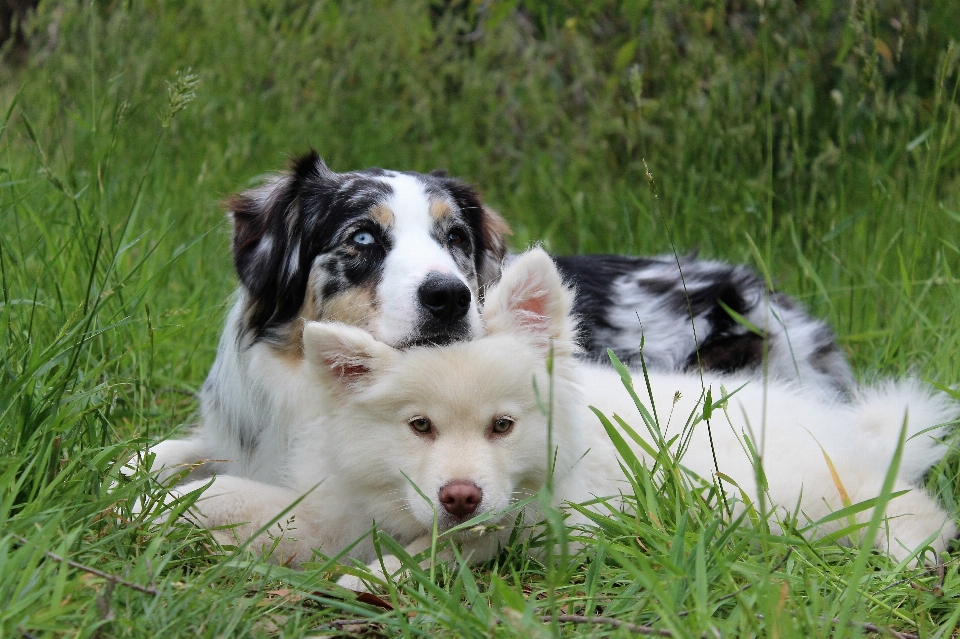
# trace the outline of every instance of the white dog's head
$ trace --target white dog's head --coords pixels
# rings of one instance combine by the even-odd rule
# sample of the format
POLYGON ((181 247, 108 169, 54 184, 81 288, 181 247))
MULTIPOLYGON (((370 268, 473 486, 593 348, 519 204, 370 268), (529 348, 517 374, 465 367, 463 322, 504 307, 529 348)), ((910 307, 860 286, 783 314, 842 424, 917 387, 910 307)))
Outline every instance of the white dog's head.
POLYGON ((570 314, 573 294, 564 287, 551 259, 538 248, 516 259, 504 273, 500 283, 488 293, 483 319, 488 334, 479 340, 442 346, 396 350, 354 327, 328 323, 309 323, 304 331, 304 350, 311 367, 316 371, 329 406, 321 425, 336 451, 326 451, 337 463, 337 477, 356 491, 357 504, 371 512, 380 526, 393 534, 418 535, 430 530, 435 510, 441 531, 484 513, 502 511, 513 502, 536 493, 546 482, 548 470, 548 420, 538 404, 534 378, 543 404, 548 404, 549 379, 546 362, 552 349, 555 404, 552 426, 558 474, 571 467, 581 452, 561 405, 578 400, 571 362, 575 326, 570 314))

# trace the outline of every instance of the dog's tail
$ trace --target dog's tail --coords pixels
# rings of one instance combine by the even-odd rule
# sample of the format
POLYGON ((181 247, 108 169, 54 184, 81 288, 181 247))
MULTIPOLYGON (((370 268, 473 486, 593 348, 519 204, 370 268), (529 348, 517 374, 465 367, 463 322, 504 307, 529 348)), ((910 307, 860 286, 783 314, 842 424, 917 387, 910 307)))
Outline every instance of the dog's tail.
POLYGON ((906 439, 898 475, 903 480, 915 485, 931 467, 941 460, 948 450, 954 426, 960 416, 960 404, 946 393, 935 391, 928 386, 916 380, 887 382, 861 390, 856 404, 857 421, 863 432, 868 433, 872 440, 863 442, 864 454, 880 453, 876 459, 892 459, 905 420, 907 425, 906 439))

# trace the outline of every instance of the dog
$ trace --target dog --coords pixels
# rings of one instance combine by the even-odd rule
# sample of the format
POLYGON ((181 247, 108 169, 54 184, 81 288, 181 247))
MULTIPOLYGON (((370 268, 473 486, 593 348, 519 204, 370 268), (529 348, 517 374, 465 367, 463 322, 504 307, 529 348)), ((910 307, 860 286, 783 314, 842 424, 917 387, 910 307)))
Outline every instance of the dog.
MULTIPOLYGON (((200 392, 200 425, 188 438, 163 441, 151 449, 161 481, 189 467, 194 478, 226 473, 278 485, 282 479, 276 472, 289 454, 291 437, 311 410, 301 340, 304 320, 350 323, 395 348, 473 340, 481 334, 480 313, 486 288, 496 281, 509 257, 505 240, 510 228, 469 186, 441 172, 426 174, 369 169, 336 174, 313 152, 293 161, 291 169, 228 201, 233 220, 233 259, 240 286, 225 325, 214 364, 200 392)), ((756 371, 766 362, 769 376, 795 380, 829 394, 847 394, 854 377, 827 324, 813 318, 783 295, 768 292, 763 279, 746 267, 695 259, 582 256, 554 258, 566 282, 577 290, 575 307, 583 328, 578 336, 585 357, 603 360, 610 347, 626 362, 635 357, 643 337, 647 363, 661 370, 756 371)))
MULTIPOLYGON (((436 347, 393 348, 360 328, 336 323, 307 323, 303 333, 308 393, 321 394, 323 408, 297 432, 281 488, 233 475, 189 482, 173 491, 178 498, 203 490, 190 515, 204 527, 237 526, 212 532, 224 544, 238 539, 273 552, 275 560, 295 565, 311 558, 315 548, 330 556, 346 551, 383 578, 402 566, 394 556, 378 562, 369 530, 373 524, 415 554, 430 547, 433 527, 449 536, 472 562, 484 562, 509 542, 517 515, 509 506, 542 490, 552 476, 554 506, 602 499, 598 512, 609 506, 628 508, 631 489, 615 446, 591 407, 634 424, 646 447, 625 436, 637 458, 649 466, 658 441, 682 434, 670 448, 693 485, 717 475, 736 483, 757 509, 762 499, 779 518, 799 512, 801 518, 815 523, 851 501, 856 504, 879 496, 906 422, 906 439, 893 491, 907 491, 886 504, 885 532, 876 536, 875 546, 902 560, 928 545, 939 552, 957 532, 952 517, 916 484, 948 448, 941 440, 960 408, 944 394, 934 394, 909 381, 859 390, 851 402, 831 401, 792 382, 762 380, 759 376, 704 375, 670 372, 649 374, 653 397, 647 411, 660 416, 645 430, 641 414, 614 368, 578 358, 572 294, 545 252, 537 248, 517 258, 487 295, 483 316, 485 337, 436 347), (704 383, 725 403, 725 410, 716 407, 711 426, 703 422, 704 383), (757 492, 757 463, 750 450, 759 451, 767 480, 766 494, 757 492), (269 525, 286 505, 295 530, 269 525), (553 396, 550 418, 540 405, 553 396), (486 517, 485 526, 472 526, 471 518, 486 517)), ((519 519, 530 524, 541 516, 535 503, 525 506, 519 519)), ((812 529, 812 536, 830 535, 841 527, 835 520, 812 529)), ((567 521, 585 525, 589 518, 575 509, 567 521)), ((363 585, 349 574, 340 583, 356 589, 363 585)), ((873 516, 870 508, 855 515, 862 522, 873 516)))

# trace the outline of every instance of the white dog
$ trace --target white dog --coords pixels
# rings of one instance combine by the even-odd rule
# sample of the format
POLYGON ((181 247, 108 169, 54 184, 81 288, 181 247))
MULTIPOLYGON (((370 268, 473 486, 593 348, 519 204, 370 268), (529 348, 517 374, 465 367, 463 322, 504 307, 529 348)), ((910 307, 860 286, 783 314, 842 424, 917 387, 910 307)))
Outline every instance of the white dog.
MULTIPOLYGON (((450 535, 472 561, 485 561, 508 540, 517 513, 500 514, 513 503, 542 489, 548 478, 548 459, 555 459, 554 490, 556 505, 618 495, 629 490, 610 438, 588 405, 621 417, 655 447, 638 410, 613 368, 574 359, 575 324, 570 312, 573 298, 547 254, 537 249, 517 258, 488 295, 483 317, 486 336, 472 341, 398 351, 358 328, 334 323, 308 323, 302 339, 313 383, 290 392, 318 393, 325 409, 300 430, 279 488, 236 476, 217 476, 194 505, 194 515, 203 526, 241 525, 214 533, 220 540, 248 539, 266 526, 270 536, 253 543, 273 546, 276 560, 295 563, 310 560, 314 548, 333 556, 367 533, 373 524, 415 553, 429 547, 435 517, 441 533, 484 513, 503 529, 481 534, 468 527, 450 535), (533 381, 544 399, 552 382, 554 391, 552 433, 538 403, 533 381), (294 531, 268 527, 272 519, 306 493, 281 521, 295 515, 294 531), (553 353, 552 381, 544 363, 553 353)), ((763 499, 778 513, 799 513, 813 523, 845 505, 824 455, 828 454, 853 504, 879 496, 905 420, 908 434, 893 491, 909 491, 886 504, 886 528, 876 539, 877 547, 900 559, 926 544, 939 551, 957 531, 951 516, 917 485, 925 471, 942 458, 947 447, 938 440, 959 411, 954 402, 909 383, 888 384, 860 392, 856 401, 831 403, 791 385, 720 376, 703 379, 716 400, 722 386, 731 392, 726 409, 713 411, 711 449, 706 422, 688 419, 703 413, 703 385, 696 374, 668 373, 650 377, 661 432, 669 438, 687 428, 689 443, 679 463, 694 474, 708 480, 718 471, 736 482, 756 505, 763 499), (762 456, 769 487, 765 496, 757 494, 755 465, 743 442, 748 436, 762 456)), ((348 555, 364 562, 376 560, 369 534, 348 555)), ((205 486, 200 480, 179 487, 179 495, 205 486)), ((836 521, 813 532, 822 536, 838 529, 836 521)), ((528 505, 525 520, 536 521, 538 512, 528 505)), ((649 463, 650 457, 634 444, 635 455, 649 463)), ((400 567, 395 559, 386 560, 388 572, 400 567)), ((856 515, 859 521, 870 520, 870 509, 856 515)), ((569 521, 583 524, 584 518, 575 512, 569 521)))

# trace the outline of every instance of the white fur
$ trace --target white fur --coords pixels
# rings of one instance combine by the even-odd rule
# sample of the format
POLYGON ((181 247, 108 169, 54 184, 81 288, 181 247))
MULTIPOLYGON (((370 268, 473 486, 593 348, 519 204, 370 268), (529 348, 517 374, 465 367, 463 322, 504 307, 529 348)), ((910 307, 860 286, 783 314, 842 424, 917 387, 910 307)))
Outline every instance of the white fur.
MULTIPOLYGON (((483 561, 508 539, 515 514, 495 515, 504 507, 543 488, 547 474, 547 421, 537 404, 532 381, 544 394, 550 383, 544 362, 552 349, 554 398, 552 441, 556 447, 555 503, 618 496, 629 489, 611 442, 589 406, 621 416, 649 441, 639 413, 613 369, 572 358, 571 298, 546 254, 536 249, 516 260, 489 294, 484 316, 489 335, 479 340, 442 347, 395 350, 355 327, 311 322, 303 335, 313 391, 321 395, 324 411, 296 432, 284 489, 247 479, 219 475, 197 503, 193 517, 207 527, 246 522, 234 531, 214 531, 219 539, 248 538, 301 495, 307 494, 293 510, 295 530, 271 529, 274 538, 256 542, 275 549, 276 560, 298 563, 310 558, 313 548, 334 556, 375 525, 415 552, 428 548, 435 511, 441 532, 456 524, 438 501, 439 489, 452 480, 470 481, 482 489, 483 498, 475 514, 492 514, 503 530, 487 532, 462 531, 453 536, 472 561, 483 561), (436 429, 433 439, 414 433, 407 423, 413 416, 428 416, 436 429), (489 437, 490 422, 505 414, 516 420, 510 434, 489 437), (425 503, 413 484, 431 500, 425 503)), ((894 489, 910 491, 887 504, 885 526, 875 545, 900 559, 927 542, 938 552, 957 531, 951 516, 914 483, 947 449, 935 439, 958 414, 957 404, 912 382, 890 383, 862 391, 852 403, 830 402, 795 385, 718 375, 704 380, 718 400, 722 386, 729 391, 745 386, 729 399, 726 410, 716 409, 710 424, 719 471, 736 482, 755 504, 765 498, 779 516, 799 510, 802 519, 813 522, 844 505, 823 453, 827 453, 853 503, 878 496, 905 419, 909 434, 894 489), (754 466, 742 443, 749 436, 761 452, 769 486, 764 498, 757 493, 754 466)), ((679 433, 690 415, 702 414, 700 377, 686 374, 657 374, 650 379, 661 428, 668 436, 679 433)), ((708 481, 716 470, 705 423, 697 423, 681 466, 708 481)), ((369 534, 348 555, 367 563, 376 559, 369 534)), ((839 529, 836 521, 810 533, 819 537, 839 529)), ((202 487, 202 481, 180 487, 180 494, 202 487)), ((400 567, 392 557, 385 562, 388 573, 400 567)), ((539 514, 531 507, 524 519, 535 521, 539 514)), ((857 515, 858 522, 870 519, 870 510, 857 515)), ((572 523, 585 523, 581 515, 573 514, 572 523)), ((360 586, 352 576, 341 583, 360 586)))
MULTIPOLYGON (((427 196, 420 181, 409 175, 391 173, 384 179, 394 190, 386 204, 395 214, 393 233, 394 246, 387 256, 381 282, 378 287, 378 299, 382 301, 381 311, 371 331, 381 340, 390 344, 400 343, 414 333, 414 323, 418 317, 417 289, 428 274, 434 271, 455 276, 472 289, 476 300, 475 282, 468 281, 460 271, 450 254, 429 232, 432 226, 427 196)), ((475 300, 467 314, 474 332, 479 333, 480 319, 475 300)))

